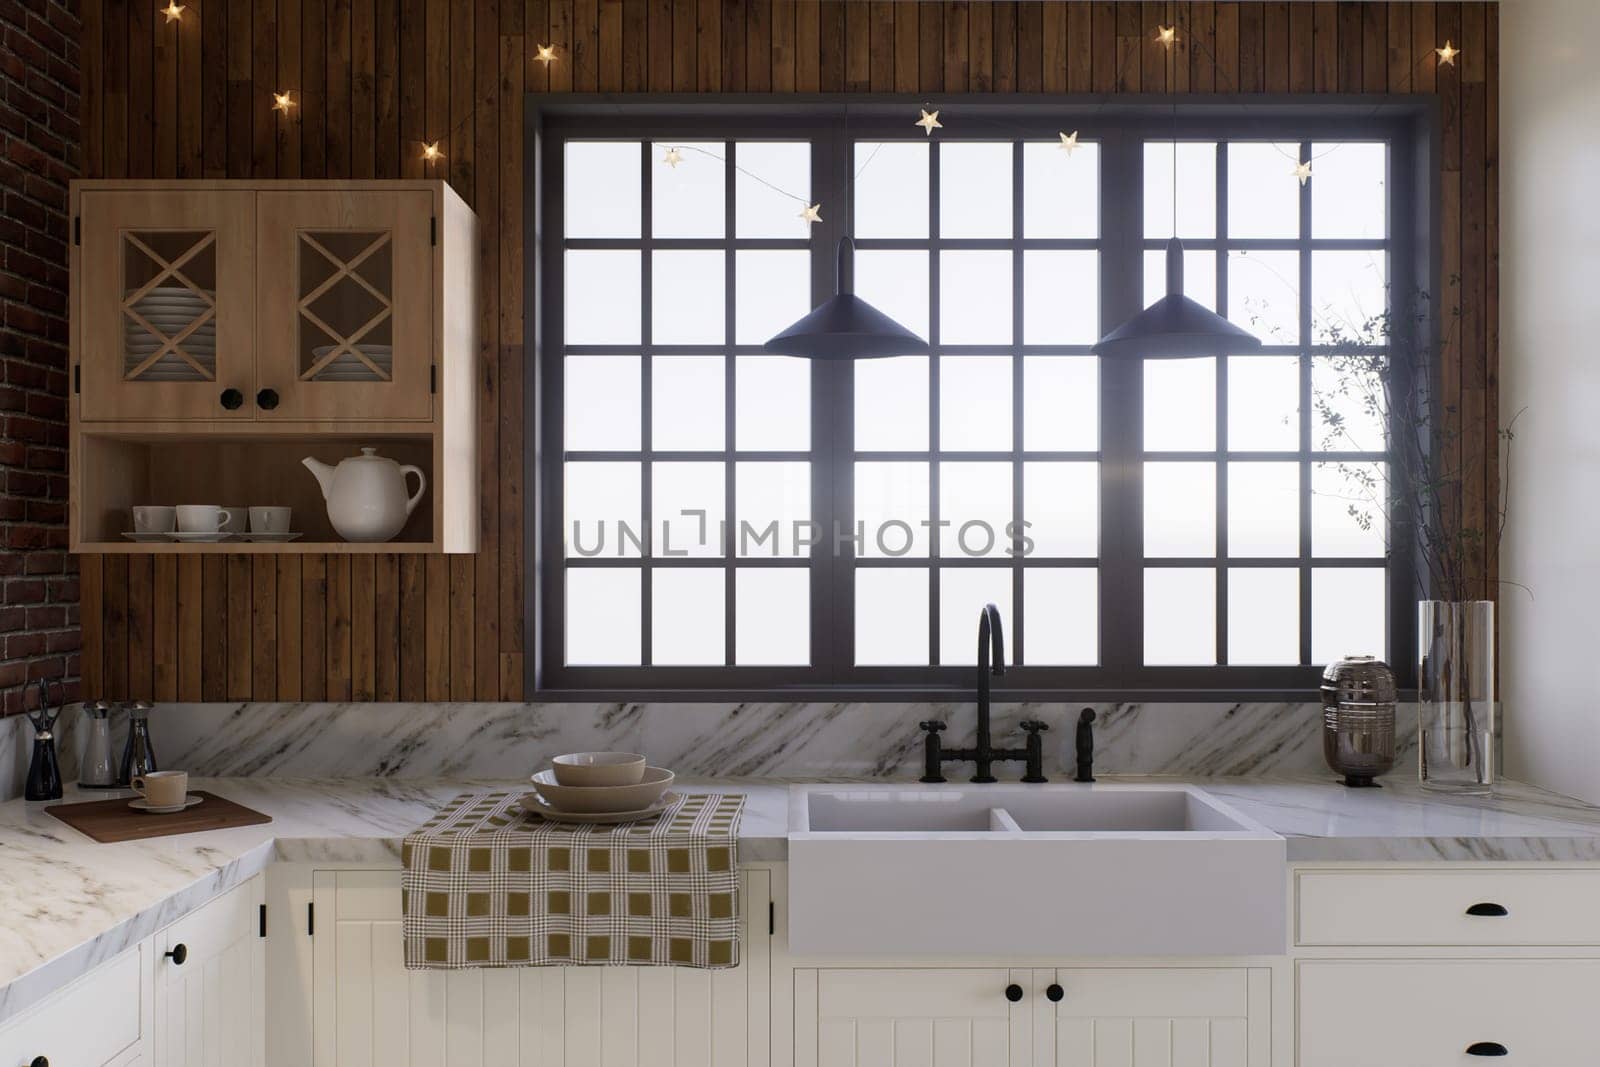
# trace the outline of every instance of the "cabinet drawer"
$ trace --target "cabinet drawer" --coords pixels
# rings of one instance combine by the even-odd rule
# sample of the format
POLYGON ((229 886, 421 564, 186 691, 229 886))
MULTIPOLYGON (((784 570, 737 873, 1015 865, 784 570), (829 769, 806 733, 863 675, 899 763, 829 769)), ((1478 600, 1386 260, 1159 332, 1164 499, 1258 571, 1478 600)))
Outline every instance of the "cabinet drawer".
POLYGON ((60 1066, 106 1064, 139 1041, 141 1012, 141 948, 135 948, 95 969, 0 1028, 0 1065, 27 1064, 40 1055, 60 1066))
POLYGON ((1600 896, 1600 870, 1443 870, 1439 871, 1304 871, 1297 877, 1297 944, 1321 946, 1438 946, 1581 945, 1600 944, 1600 912, 1593 904, 1600 896))
POLYGON ((1297 973, 1299 1067, 1453 1067, 1482 1062, 1537 1065, 1541 1067, 1590 1067, 1594 1062, 1593 1002, 1600 987, 1600 960, 1442 960, 1427 962, 1329 961, 1302 962, 1297 973))

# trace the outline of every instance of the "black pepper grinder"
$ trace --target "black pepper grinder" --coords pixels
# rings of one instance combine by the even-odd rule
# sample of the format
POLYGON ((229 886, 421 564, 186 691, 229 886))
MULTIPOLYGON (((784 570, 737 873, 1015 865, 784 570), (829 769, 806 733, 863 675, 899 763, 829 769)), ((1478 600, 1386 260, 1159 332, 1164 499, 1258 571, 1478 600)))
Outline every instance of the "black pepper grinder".
POLYGON ((148 724, 148 714, 154 705, 144 700, 125 705, 129 715, 129 728, 117 784, 127 788, 133 779, 156 771, 158 767, 148 724))
POLYGON ((58 700, 52 709, 48 679, 38 679, 35 683, 38 695, 38 708, 29 714, 30 721, 36 731, 33 750, 25 785, 24 798, 29 801, 60 800, 63 795, 63 784, 52 730, 61 713, 64 702, 64 690, 59 680, 56 680, 58 700))

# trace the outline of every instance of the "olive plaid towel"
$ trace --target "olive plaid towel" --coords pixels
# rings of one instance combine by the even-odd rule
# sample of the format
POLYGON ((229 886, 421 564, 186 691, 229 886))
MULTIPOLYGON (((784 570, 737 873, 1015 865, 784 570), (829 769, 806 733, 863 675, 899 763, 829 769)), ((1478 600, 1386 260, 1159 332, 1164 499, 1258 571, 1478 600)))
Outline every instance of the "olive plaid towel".
POLYGON ((402 842, 405 966, 420 969, 596 964, 729 968, 739 964, 740 935, 736 843, 744 795, 686 794, 678 805, 651 820, 614 826, 559 824, 523 810, 518 792, 460 795, 402 842))

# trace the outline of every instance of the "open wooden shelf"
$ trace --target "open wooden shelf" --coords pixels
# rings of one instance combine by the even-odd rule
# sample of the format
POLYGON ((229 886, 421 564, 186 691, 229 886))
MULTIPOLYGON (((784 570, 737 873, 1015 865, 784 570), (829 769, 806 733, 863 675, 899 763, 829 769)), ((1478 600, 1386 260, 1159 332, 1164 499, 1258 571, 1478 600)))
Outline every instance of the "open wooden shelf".
POLYGON ((77 440, 73 551, 139 554, 267 554, 436 552, 445 550, 437 532, 444 529, 443 498, 436 493, 436 437, 425 430, 408 432, 338 428, 306 433, 215 431, 186 427, 178 434, 137 428, 109 431, 85 428, 77 440), (330 524, 319 482, 300 460, 309 456, 334 465, 365 447, 376 447, 380 455, 421 468, 428 479, 427 491, 400 534, 386 543, 354 543, 341 540, 330 524), (142 504, 169 505, 197 503, 244 507, 264 505, 292 507, 291 529, 303 533, 303 538, 285 543, 225 542, 132 542, 121 535, 132 528, 131 507, 142 504))

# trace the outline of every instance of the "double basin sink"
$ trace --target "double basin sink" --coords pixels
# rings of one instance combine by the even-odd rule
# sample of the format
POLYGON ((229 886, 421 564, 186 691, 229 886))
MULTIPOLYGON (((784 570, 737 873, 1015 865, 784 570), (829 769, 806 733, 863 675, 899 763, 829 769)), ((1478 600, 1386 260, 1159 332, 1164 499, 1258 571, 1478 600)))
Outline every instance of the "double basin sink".
POLYGON ((1193 785, 1061 784, 794 786, 789 794, 789 945, 796 956, 919 958, 1272 955, 1285 951, 1286 863, 1283 839, 1193 785))

